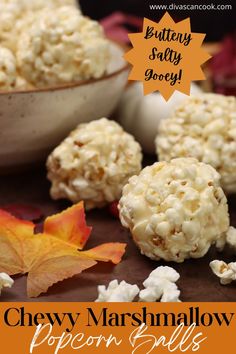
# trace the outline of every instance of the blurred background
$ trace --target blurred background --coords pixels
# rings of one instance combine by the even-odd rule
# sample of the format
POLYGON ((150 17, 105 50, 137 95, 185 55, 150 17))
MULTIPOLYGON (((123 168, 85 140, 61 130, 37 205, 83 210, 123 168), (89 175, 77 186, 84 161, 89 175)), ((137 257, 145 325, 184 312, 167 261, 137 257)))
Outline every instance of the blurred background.
MULTIPOLYGON (((192 30, 196 32, 202 32, 207 33, 206 40, 211 42, 220 41, 225 35, 233 32, 236 27, 236 4, 235 0, 194 0, 196 1, 188 0, 162 0, 158 1, 154 0, 96 0, 80 0, 80 4, 84 13, 85 14, 97 20, 101 20, 103 18, 108 16, 114 12, 119 11, 128 14, 134 15, 141 18, 146 17, 150 19, 158 21, 164 13, 166 11, 156 10, 150 10, 150 5, 155 4, 163 4, 165 5, 173 3, 179 4, 204 4, 209 5, 213 3, 216 5, 232 5, 233 9, 231 10, 220 10, 198 11, 187 11, 179 10, 169 11, 172 16, 176 21, 191 16, 192 30)), ((127 26, 132 28, 132 25, 127 24, 127 26)))
POLYGON ((165 10, 151 10, 150 5, 198 5, 202 5, 211 6, 213 3, 215 7, 223 6, 225 9, 217 10, 169 10, 169 12, 176 22, 186 18, 190 16, 192 32, 206 33, 204 45, 212 57, 204 66, 204 70, 207 76, 207 80, 203 84, 206 91, 215 92, 228 95, 236 95, 236 2, 231 0, 162 0, 158 1, 154 0, 80 0, 80 5, 84 14, 92 18, 100 21, 106 31, 106 35, 112 39, 129 46, 128 33, 137 32, 142 30, 143 16, 158 22, 165 12, 165 10))

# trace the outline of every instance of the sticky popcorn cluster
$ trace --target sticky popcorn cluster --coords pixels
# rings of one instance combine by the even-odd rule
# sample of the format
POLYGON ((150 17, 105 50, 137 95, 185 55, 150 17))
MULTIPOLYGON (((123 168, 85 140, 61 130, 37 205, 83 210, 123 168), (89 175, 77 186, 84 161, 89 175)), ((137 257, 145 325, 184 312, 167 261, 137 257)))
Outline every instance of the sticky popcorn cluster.
POLYGON ((10 68, 0 65, 0 90, 9 90, 26 89, 36 87, 44 87, 65 84, 82 80, 101 77, 106 71, 107 65, 109 61, 109 42, 105 37, 101 26, 96 22, 82 15, 74 0, 55 0, 45 1, 39 0, 33 1, 25 0, 20 2, 15 0, 0 0, 0 51, 7 50, 12 62, 14 62, 14 72, 11 70, 11 81, 7 78, 9 69, 10 68))
POLYGON ((104 118, 85 124, 81 124, 52 152, 47 161, 48 173, 48 178, 52 182, 51 195, 53 199, 58 199, 65 198, 70 200, 75 203, 80 200, 84 200, 87 209, 102 207, 112 202, 120 199, 123 187, 128 181, 129 177, 140 172, 142 157, 140 145, 114 121, 104 118))
POLYGON ((167 261, 183 262, 187 258, 198 258, 204 256, 212 244, 216 243, 217 247, 221 248, 225 245, 226 232, 229 226, 229 218, 227 201, 223 191, 220 186, 220 175, 209 165, 200 162, 192 158, 180 158, 165 162, 160 162, 144 168, 138 176, 133 176, 123 190, 123 194, 119 203, 120 217, 122 224, 130 230, 134 240, 143 254, 154 260, 163 259, 167 261))
POLYGON ((162 121, 159 129, 159 133, 156 139, 156 150, 160 160, 170 161, 172 158, 183 157, 193 157, 205 163, 212 165, 221 175, 221 184, 224 190, 228 193, 232 193, 236 192, 236 161, 235 157, 236 145, 236 97, 232 97, 215 94, 201 94, 189 98, 177 107, 174 113, 168 118, 162 121))

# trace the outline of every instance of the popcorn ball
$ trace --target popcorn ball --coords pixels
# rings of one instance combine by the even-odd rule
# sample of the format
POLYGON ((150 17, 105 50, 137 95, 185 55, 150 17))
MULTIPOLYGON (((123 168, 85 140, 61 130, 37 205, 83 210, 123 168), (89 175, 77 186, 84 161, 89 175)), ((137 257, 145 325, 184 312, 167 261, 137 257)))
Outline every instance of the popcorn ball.
POLYGON ((0 91, 5 90, 10 90, 14 88, 16 83, 16 74, 17 76, 16 69, 16 61, 15 57, 12 52, 8 49, 1 46, 0 47, 0 91))
POLYGON ((140 145, 115 122, 102 117, 102 119, 85 124, 80 125, 55 149, 49 157, 47 162, 48 172, 48 177, 52 183, 51 191, 51 195, 53 199, 67 198, 75 203, 81 200, 85 200, 85 205, 87 209, 98 207, 102 207, 111 202, 120 198, 123 187, 131 176, 138 173, 141 169, 141 162, 142 158, 140 145))
POLYGON ((154 260, 163 259, 167 261, 183 262, 187 258, 198 258, 204 256, 213 243, 219 248, 223 248, 229 224, 229 218, 227 200, 219 184, 220 176, 213 167, 192 158, 179 158, 168 162, 159 162, 142 170, 139 176, 133 176, 123 190, 123 195, 119 202, 120 218, 123 225, 130 229, 134 240, 143 254, 154 260))
POLYGON ((232 97, 214 94, 203 94, 198 96, 190 98, 177 108, 172 116, 161 123, 159 134, 156 139, 156 149, 160 160, 164 160, 168 161, 176 157, 194 157, 201 161, 212 165, 221 174, 221 184, 223 189, 228 193, 236 193, 236 98, 232 97))
POLYGON ((68 6, 51 9, 46 9, 40 13, 32 26, 22 34, 19 40, 17 54, 17 59, 18 65, 21 69, 21 73, 29 82, 37 87, 43 87, 53 85, 70 83, 92 78, 98 78, 104 75, 109 61, 109 42, 105 37, 101 26, 95 21, 81 15, 79 11, 74 7, 68 6))
POLYGON ((40 15, 38 12, 46 8, 54 9, 64 5, 76 6, 77 3, 76 0, 10 0, 0 0, 0 40, 1 44, 10 49, 15 51, 17 47, 17 43, 20 36, 22 32, 27 31, 30 26, 35 22, 40 15))

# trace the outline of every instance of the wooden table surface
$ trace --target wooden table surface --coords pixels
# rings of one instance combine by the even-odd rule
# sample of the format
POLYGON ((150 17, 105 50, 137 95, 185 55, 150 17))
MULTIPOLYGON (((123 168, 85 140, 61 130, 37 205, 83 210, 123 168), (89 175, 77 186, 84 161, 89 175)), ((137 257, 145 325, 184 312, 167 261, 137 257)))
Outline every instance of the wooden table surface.
MULTIPOLYGON (((121 226, 120 222, 112 217, 106 209, 101 210, 95 210, 87 213, 87 224, 93 226, 93 231, 87 246, 89 248, 105 242, 118 241, 127 243, 127 250, 122 262, 118 265, 114 266, 108 263, 101 263, 77 276, 54 285, 49 289, 48 293, 41 296, 35 299, 28 299, 26 293, 26 276, 19 276, 15 277, 15 283, 12 289, 3 290, 0 301, 94 301, 97 296, 97 287, 100 283, 106 285, 113 279, 124 280, 132 284, 136 284, 141 288, 144 280, 154 268, 160 265, 169 265, 175 268, 181 275, 178 285, 181 291, 181 301, 236 301, 236 283, 226 286, 220 285, 218 278, 214 276, 209 267, 209 262, 214 259, 221 259, 227 261, 236 261, 236 257, 231 250, 227 249, 222 253, 217 253, 213 247, 204 258, 188 260, 181 264, 160 262, 152 261, 141 255, 132 240, 128 231, 121 226)), ((41 168, 14 175, 0 177, 0 205, 12 203, 25 203, 39 207, 45 216, 58 212, 65 208, 68 204, 64 202, 56 202, 51 200, 49 194, 49 184, 46 178, 46 172, 42 166, 41 168)), ((236 197, 231 197, 229 201, 231 218, 231 224, 236 226, 236 197)))

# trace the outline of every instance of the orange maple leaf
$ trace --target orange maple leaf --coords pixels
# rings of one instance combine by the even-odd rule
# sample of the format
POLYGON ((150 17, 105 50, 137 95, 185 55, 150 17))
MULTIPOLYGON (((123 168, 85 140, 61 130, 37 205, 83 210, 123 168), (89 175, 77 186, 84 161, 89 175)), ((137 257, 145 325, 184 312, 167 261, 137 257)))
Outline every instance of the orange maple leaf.
POLYGON ((99 261, 110 261, 116 264, 120 262, 125 250, 126 244, 118 243, 106 243, 87 251, 77 251, 83 248, 87 241, 91 232, 91 228, 86 225, 83 203, 81 202, 59 214, 49 217, 45 220, 43 233, 34 234, 35 224, 31 222, 21 220, 0 209, 0 272, 4 272, 10 275, 23 274, 28 273, 27 286, 27 293, 29 297, 37 297, 42 293, 47 291, 49 287, 58 282, 80 273, 84 270, 93 266, 99 261))

